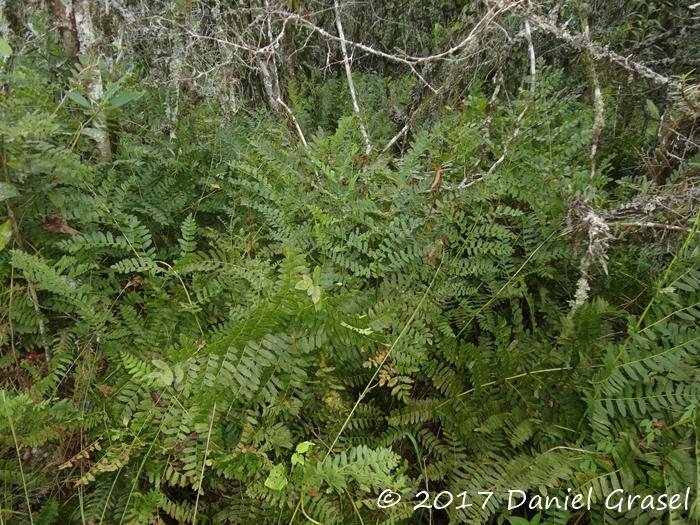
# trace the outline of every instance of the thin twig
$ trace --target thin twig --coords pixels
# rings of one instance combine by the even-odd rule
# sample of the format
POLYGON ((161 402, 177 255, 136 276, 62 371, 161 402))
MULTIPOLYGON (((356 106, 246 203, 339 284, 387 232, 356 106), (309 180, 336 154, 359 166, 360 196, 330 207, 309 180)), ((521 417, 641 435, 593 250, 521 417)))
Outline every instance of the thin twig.
MULTIPOLYGON (((294 126, 301 142, 305 149, 309 150, 309 147, 304 134, 293 112, 280 96, 276 100, 277 104, 283 108, 288 115, 294 126)), ((317 170, 315 168, 314 171, 315 179, 317 183, 321 184, 321 178, 317 170)))
POLYGON ((352 408, 334 438, 327 452, 324 457, 324 461, 332 454, 334 448, 360 404, 373 387, 373 383, 399 343, 408 332, 428 296, 432 291, 440 271, 445 260, 441 260, 433 275, 432 280, 414 309, 411 315, 394 341, 385 353, 365 387, 358 397, 352 408))
MULTIPOLYGON (((569 366, 560 367, 535 370, 521 373, 501 379, 487 382, 457 394, 454 398, 446 400, 435 408, 436 411, 452 401, 473 393, 479 389, 497 385, 503 382, 507 383, 519 379, 532 376, 557 372, 562 372, 572 370, 573 368, 569 366)), ((597 369, 597 366, 592 367, 597 369)))
POLYGON ((2 395, 2 406, 4 406, 6 416, 10 429, 19 466, 19 471, 25 498, 30 524, 33 525, 34 523, 32 511, 31 499, 29 495, 28 486, 28 482, 25 476, 22 460, 22 455, 20 452, 20 447, 18 438, 12 418, 12 417, 8 408, 9 404, 4 391, 0 391, 0 395, 2 395))
POLYGON ((308 149, 308 144, 306 140, 303 132, 294 114, 287 104, 282 100, 281 96, 277 96, 276 103, 278 104, 283 108, 290 118, 304 147, 304 148, 308 149))
POLYGON ((214 421, 216 410, 216 402, 214 402, 208 431, 203 460, 202 466, 200 474, 200 480, 197 489, 197 493, 194 506, 192 524, 196 525, 197 512, 198 506, 199 501, 202 490, 202 486, 207 459, 208 458, 209 448, 214 421))
MULTIPOLYGON (((520 4, 523 0, 504 0, 493 5, 464 39, 454 46, 444 51, 430 55, 422 56, 413 56, 405 54, 393 54, 385 52, 368 45, 350 40, 342 36, 335 35, 309 21, 308 17, 285 11, 272 11, 284 19, 284 22, 294 21, 317 33, 326 39, 340 42, 347 46, 361 50, 369 54, 383 58, 390 61, 407 65, 420 80, 434 92, 437 91, 416 71, 415 66, 424 63, 447 59, 476 42, 483 32, 487 30, 498 17, 512 10, 520 4)), ((259 49, 239 45, 240 49, 246 47, 248 51, 259 52, 259 49)))
POLYGON ((525 106, 517 117, 512 134, 505 143, 501 156, 493 164, 483 178, 491 176, 495 171, 504 161, 509 151, 511 146, 520 133, 520 127, 525 116, 533 104, 536 91, 536 57, 532 38, 530 24, 526 18, 524 21, 525 30, 525 34, 528 46, 528 53, 530 61, 530 96, 525 106))
POLYGON ((407 124, 403 126, 403 127, 387 144, 382 150, 381 153, 385 153, 387 151, 402 137, 407 133, 409 129, 409 125, 407 124))

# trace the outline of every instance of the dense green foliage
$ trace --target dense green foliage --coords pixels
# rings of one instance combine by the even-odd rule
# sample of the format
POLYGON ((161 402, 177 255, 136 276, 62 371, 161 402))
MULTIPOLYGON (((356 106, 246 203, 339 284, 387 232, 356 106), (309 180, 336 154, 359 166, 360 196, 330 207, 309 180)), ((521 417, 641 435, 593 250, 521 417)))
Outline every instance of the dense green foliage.
MULTIPOLYGON (((50 36, 3 60, 0 83, 0 195, 6 207, 0 231, 0 346, 0 523, 82 524, 201 523, 624 523, 694 523, 700 520, 698 465, 700 433, 700 216, 697 212, 699 157, 683 158, 658 188, 642 165, 622 170, 619 164, 655 144, 632 110, 608 117, 621 125, 605 135, 595 176, 591 176, 591 141, 596 139, 594 106, 576 85, 587 73, 556 58, 537 61, 537 81, 507 70, 503 100, 494 106, 489 82, 473 82, 385 152, 367 155, 342 75, 321 82, 313 72, 288 88, 299 123, 315 131, 304 148, 292 130, 261 109, 225 119, 214 105, 193 103, 169 137, 162 109, 165 89, 145 86, 134 71, 105 72, 106 92, 100 103, 88 100, 82 68, 65 64, 50 36), (618 487, 631 494, 692 494, 690 510, 606 510, 605 498, 618 487), (543 497, 591 492, 591 510, 507 510, 509 489, 543 497), (642 201, 657 227, 671 213, 676 226, 665 229, 597 226, 596 217, 616 218, 642 201), (418 491, 466 493, 473 506, 416 509, 418 491), (98 114, 105 114, 114 138, 114 153, 107 159, 94 152, 98 114), (377 496, 387 488, 402 494, 401 504, 378 509, 377 496)), ((385 118, 387 85, 399 106, 408 104, 414 79, 388 71, 385 78, 369 71, 355 75, 373 142, 386 145, 398 130, 385 118)), ((648 99, 646 119, 657 107, 648 99)))

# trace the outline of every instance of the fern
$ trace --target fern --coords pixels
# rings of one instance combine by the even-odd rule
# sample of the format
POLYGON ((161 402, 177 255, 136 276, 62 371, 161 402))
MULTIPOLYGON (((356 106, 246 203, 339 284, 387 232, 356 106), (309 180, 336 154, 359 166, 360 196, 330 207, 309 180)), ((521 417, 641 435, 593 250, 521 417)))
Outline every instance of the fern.
MULTIPOLYGON (((408 134, 385 152, 368 155, 339 78, 316 88, 300 77, 289 80, 289 102, 304 130, 320 127, 302 151, 289 131, 264 114, 241 115, 234 125, 222 124, 210 107, 196 106, 183 117, 174 139, 136 130, 134 122, 160 123, 159 102, 124 111, 114 158, 97 160, 82 137, 83 117, 45 92, 57 79, 34 58, 24 57, 1 71, 0 124, 0 164, 7 193, 6 249, 0 253, 0 273, 7 284, 0 296, 0 448, 0 477, 6 487, 0 519, 13 522, 61 523, 242 522, 394 523, 453 522, 632 523, 691 522, 699 511, 612 513, 603 506, 607 495, 619 488, 631 493, 677 493, 697 484, 698 361, 700 320, 697 222, 669 229, 663 241, 640 234, 610 238, 608 276, 593 264, 583 272, 591 287, 589 299, 572 314, 569 304, 577 289, 586 237, 565 225, 570 201, 612 210, 626 191, 611 189, 616 175, 601 158, 596 178, 589 178, 592 111, 564 74, 540 61, 535 95, 512 90, 497 104, 476 83, 456 101, 431 99, 410 115, 408 134), (522 490, 528 499, 591 492, 593 508, 574 511, 506 509, 509 489, 522 490), (414 509, 416 491, 468 493, 474 506, 414 509), (402 502, 392 509, 379 509, 376 497, 388 488, 402 495, 402 502), (479 492, 493 492, 489 501, 478 500, 479 492)), ((387 87, 407 104, 409 83, 357 71, 373 142, 390 140, 396 131, 386 120, 387 87)), ((682 217, 689 216, 697 184, 688 176, 682 217)), ((86 73, 65 71, 74 85, 86 73)), ((152 90, 145 97, 158 102, 162 94, 152 90)))

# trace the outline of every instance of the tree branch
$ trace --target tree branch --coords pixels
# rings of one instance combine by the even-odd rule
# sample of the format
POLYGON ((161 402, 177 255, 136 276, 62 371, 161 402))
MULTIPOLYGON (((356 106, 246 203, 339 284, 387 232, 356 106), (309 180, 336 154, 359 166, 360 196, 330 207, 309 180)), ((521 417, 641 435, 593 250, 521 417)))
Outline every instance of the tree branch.
POLYGON ((522 13, 528 20, 540 29, 550 33, 556 37, 566 42, 578 50, 587 52, 593 58, 607 60, 617 64, 630 73, 632 73, 649 79, 658 84, 676 87, 680 86, 678 82, 672 79, 654 71, 646 65, 623 56, 589 39, 584 35, 577 35, 570 33, 565 29, 557 26, 551 22, 537 15, 526 13, 522 13))
POLYGON ((338 0, 334 0, 334 4, 336 24, 340 38, 340 43, 344 65, 354 111, 357 118, 361 133, 365 141, 365 154, 369 155, 372 149, 370 138, 361 115, 353 80, 349 58, 347 52, 346 41, 341 20, 340 11, 338 0))

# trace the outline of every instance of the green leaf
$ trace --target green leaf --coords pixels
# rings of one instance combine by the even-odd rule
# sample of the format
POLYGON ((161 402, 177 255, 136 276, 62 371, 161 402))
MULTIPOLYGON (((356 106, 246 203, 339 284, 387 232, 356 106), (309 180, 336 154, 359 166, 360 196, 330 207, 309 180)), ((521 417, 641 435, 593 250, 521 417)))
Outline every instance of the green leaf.
POLYGON ((6 58, 11 56, 13 52, 11 47, 1 36, 0 39, 0 57, 6 58))
POLYGON ((284 464, 278 464, 273 467, 264 483, 264 485, 272 490, 281 491, 288 483, 284 470, 284 464))
POLYGON ((8 183, 0 182, 0 202, 19 195, 19 193, 14 185, 8 183))
POLYGON ((109 109, 116 109, 135 100, 136 100, 142 96, 142 93, 133 91, 124 91, 111 99, 107 107, 109 109))
POLYGON ((650 99, 646 99, 645 103, 647 111, 650 115, 650 116, 656 120, 660 120, 660 114, 658 109, 655 105, 650 99))
POLYGON ((0 251, 4 250, 11 238, 12 234, 12 226, 10 220, 6 220, 5 222, 0 225, 0 251))
POLYGON ((67 92, 67 97, 82 107, 86 109, 93 109, 92 104, 84 97, 80 94, 73 91, 67 92))
POLYGON ((321 296, 321 288, 318 286, 312 286, 309 290, 310 294, 313 304, 318 304, 320 300, 321 296))
POLYGON ((296 452, 292 456, 291 460, 292 466, 299 465, 304 465, 306 460, 305 455, 315 443, 309 441, 305 441, 300 443, 296 447, 296 452))
POLYGON ((308 290, 313 284, 312 280, 311 279, 308 275, 303 275, 301 281, 297 282, 296 286, 295 284, 295 289, 300 290, 308 290))
POLYGON ((292 466, 300 465, 304 465, 305 461, 305 458, 303 454, 297 453, 293 453, 291 458, 291 462, 292 466))
POLYGON ((296 446, 296 452, 302 454, 307 453, 310 449, 310 448, 314 446, 314 443, 309 441, 305 441, 300 443, 296 446))
POLYGON ((120 88, 123 82, 127 78, 124 76, 114 82, 108 82, 106 85, 104 90, 102 94, 102 101, 109 101, 117 92, 120 88))
POLYGON ((181 384, 185 377, 185 373, 183 368, 181 364, 176 364, 173 369, 174 375, 174 382, 177 384, 181 384))
POLYGON ((353 331, 358 333, 359 334, 369 336, 367 335, 372 335, 374 331, 370 328, 360 328, 350 325, 347 323, 343 321, 340 322, 341 326, 342 326, 353 331))
POLYGON ((172 370, 168 364, 161 360, 155 359, 151 362, 158 370, 153 372, 153 377, 155 378, 159 385, 166 387, 171 385, 174 379, 174 375, 172 370))

